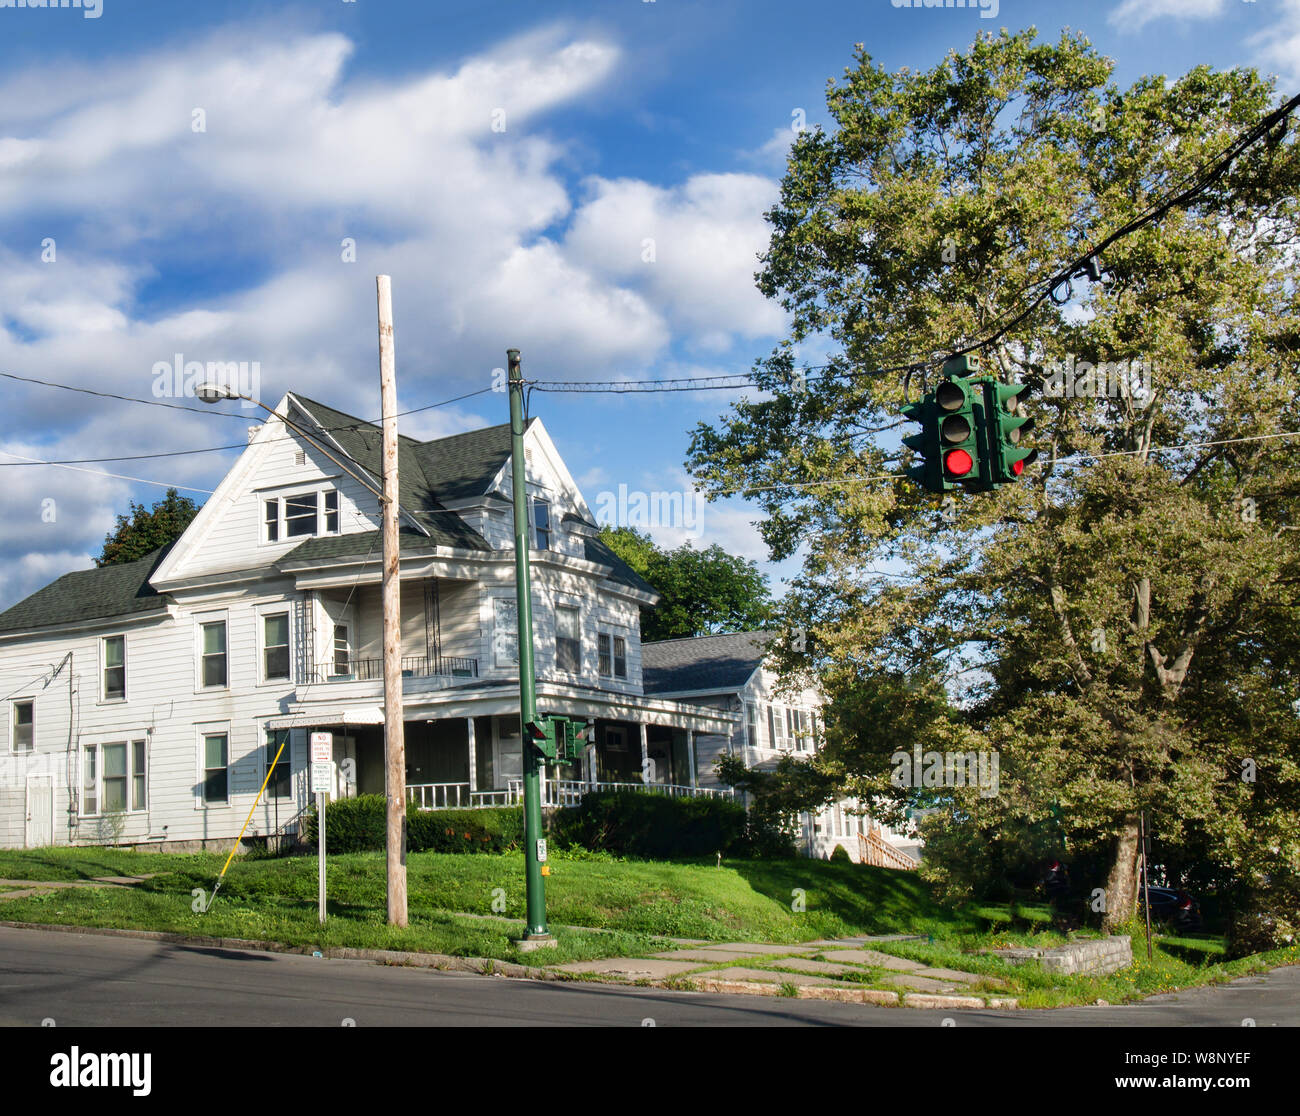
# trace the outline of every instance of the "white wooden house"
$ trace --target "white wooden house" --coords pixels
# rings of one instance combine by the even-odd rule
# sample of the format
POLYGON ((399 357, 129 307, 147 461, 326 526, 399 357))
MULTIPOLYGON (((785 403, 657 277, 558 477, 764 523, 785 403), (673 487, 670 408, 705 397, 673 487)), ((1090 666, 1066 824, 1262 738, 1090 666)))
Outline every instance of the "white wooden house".
MULTIPOLYGON (((721 787, 712 769, 719 754, 735 755, 756 770, 773 769, 782 757, 810 758, 820 746, 822 695, 810 687, 789 695, 778 689, 778 676, 769 666, 767 648, 777 633, 757 631, 646 643, 642 648, 642 673, 645 692, 663 698, 685 701, 732 713, 738 718, 729 731, 695 737, 700 786, 721 787)), ((865 861, 886 867, 909 869, 919 862, 921 843, 914 831, 897 832, 870 817, 868 804, 845 798, 815 813, 800 816, 799 844, 805 855, 825 859, 840 845, 855 863, 865 861)), ((649 754, 653 762, 657 754, 652 746, 649 754)))
MULTIPOLYGON (((378 427, 290 392, 260 428, 191 525, 174 544, 132 563, 70 573, 0 615, 0 693, 5 693, 0 758, 0 847, 115 842, 177 848, 227 844, 239 833, 282 740, 289 740, 249 829, 259 835, 293 832, 308 801, 308 732, 332 731, 340 795, 383 791, 379 511, 374 494, 323 454, 351 461, 379 487, 381 435, 378 427), (280 418, 312 433, 306 439, 280 418)), ((409 795, 427 809, 516 801, 521 776, 509 427, 503 425, 427 442, 401 439, 400 463, 403 694, 409 795)), ((694 745, 699 735, 732 737, 741 714, 706 701, 645 690, 638 611, 658 594, 599 541, 593 516, 540 420, 533 419, 525 437, 533 532, 533 606, 539 709, 589 717, 598 727, 581 763, 548 770, 547 800, 569 805, 592 785, 631 784, 676 794, 714 793, 694 745)))

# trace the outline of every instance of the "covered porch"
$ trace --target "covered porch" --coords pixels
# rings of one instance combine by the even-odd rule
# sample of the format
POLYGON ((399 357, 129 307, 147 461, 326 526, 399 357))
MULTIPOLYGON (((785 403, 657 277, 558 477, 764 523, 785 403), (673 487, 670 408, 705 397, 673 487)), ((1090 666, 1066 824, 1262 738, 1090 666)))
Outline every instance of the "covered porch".
MULTIPOLYGON (((730 789, 699 786, 695 735, 729 729, 734 714, 655 699, 638 699, 614 694, 599 707, 575 708, 573 700, 558 701, 539 693, 539 708, 587 718, 595 724, 593 738, 577 762, 548 765, 543 769, 543 805, 554 807, 575 806, 593 790, 627 790, 676 796, 732 796, 730 789), (626 708, 641 701, 646 708, 626 708)), ((412 700, 408 697, 405 736, 407 798, 416 808, 428 810, 501 806, 522 802, 523 770, 517 691, 494 686, 495 693, 436 700, 440 695, 428 695, 429 713, 452 712, 445 706, 462 706, 459 716, 412 717, 412 700)), ((334 733, 335 797, 384 793, 384 737, 381 711, 372 705, 352 710, 324 709, 287 714, 293 728, 334 733)))

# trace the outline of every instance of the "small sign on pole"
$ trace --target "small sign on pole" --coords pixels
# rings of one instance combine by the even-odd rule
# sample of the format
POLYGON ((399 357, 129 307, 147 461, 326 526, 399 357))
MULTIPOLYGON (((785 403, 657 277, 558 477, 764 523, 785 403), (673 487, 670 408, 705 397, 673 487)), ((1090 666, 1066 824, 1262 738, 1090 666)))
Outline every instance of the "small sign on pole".
POLYGON ((319 921, 323 925, 326 919, 326 805, 333 788, 333 734, 326 732, 311 732, 310 737, 311 771, 311 790, 317 796, 318 832, 318 909, 319 921))

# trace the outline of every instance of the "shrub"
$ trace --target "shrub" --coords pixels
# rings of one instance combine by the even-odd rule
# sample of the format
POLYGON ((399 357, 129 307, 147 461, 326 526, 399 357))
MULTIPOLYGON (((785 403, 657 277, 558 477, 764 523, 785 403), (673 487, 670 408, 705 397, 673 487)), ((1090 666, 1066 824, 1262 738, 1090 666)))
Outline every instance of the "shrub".
POLYGON ((853 862, 846 848, 842 844, 837 844, 830 855, 829 860, 833 862, 853 862))
MULTIPOLYGON (((523 840, 523 813, 519 807, 425 811, 407 807, 407 847, 409 852, 499 852, 518 847, 523 840)), ((386 833, 385 797, 381 795, 360 795, 330 803, 326 812, 326 852, 342 853, 380 850, 385 847, 386 833)), ((317 818, 314 805, 304 816, 303 841, 315 846, 317 818)))
POLYGON ((552 835, 557 844, 646 858, 694 857, 721 852, 725 855, 744 855, 746 816, 743 806, 728 799, 706 797, 678 799, 655 793, 627 791, 586 793, 579 807, 558 811, 552 821, 552 835))

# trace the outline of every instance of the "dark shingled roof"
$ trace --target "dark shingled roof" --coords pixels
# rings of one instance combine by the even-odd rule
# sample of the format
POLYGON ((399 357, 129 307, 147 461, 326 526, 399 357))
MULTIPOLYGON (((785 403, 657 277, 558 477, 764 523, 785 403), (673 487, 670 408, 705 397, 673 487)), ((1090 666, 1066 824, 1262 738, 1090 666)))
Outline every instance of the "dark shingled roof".
POLYGON ((646 581, 614 552, 599 539, 583 537, 585 558, 592 562, 611 567, 612 571, 608 576, 610 580, 628 587, 659 596, 658 591, 646 581))
POLYGON ((717 689, 740 690, 764 661, 764 649, 776 636, 776 632, 752 631, 732 634, 714 635, 646 643, 642 644, 642 665, 644 692, 648 694, 717 689))
POLYGON ((170 598, 158 594, 149 583, 149 578, 173 544, 168 544, 135 561, 66 574, 0 614, 0 632, 13 631, 94 619, 125 616, 164 609, 170 598))
MULTIPOLYGON (((399 503, 429 531, 431 544, 463 549, 486 550, 491 549, 482 536, 453 512, 444 507, 438 495, 445 488, 440 477, 432 484, 426 462, 434 466, 442 459, 426 451, 445 442, 456 442, 476 434, 504 430, 505 458, 510 454, 509 425, 426 443, 402 436, 398 446, 399 503)), ((327 430, 349 456, 377 477, 382 476, 382 428, 294 393, 294 398, 327 430)), ((450 458, 455 469, 453 485, 458 491, 469 483, 468 472, 470 460, 478 460, 481 469, 477 494, 484 492, 496 470, 488 461, 463 453, 450 458)), ((323 556, 335 556, 357 552, 365 553, 368 545, 364 535, 341 536, 350 548, 323 556)), ((292 553, 292 557, 305 557, 316 552, 299 547, 292 553)))
POLYGON ((492 479, 509 460, 511 452, 511 433, 509 423, 499 425, 417 444, 415 454, 435 491, 443 501, 480 496, 486 492, 492 479))

